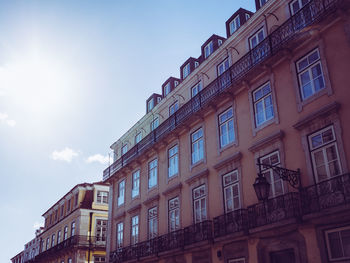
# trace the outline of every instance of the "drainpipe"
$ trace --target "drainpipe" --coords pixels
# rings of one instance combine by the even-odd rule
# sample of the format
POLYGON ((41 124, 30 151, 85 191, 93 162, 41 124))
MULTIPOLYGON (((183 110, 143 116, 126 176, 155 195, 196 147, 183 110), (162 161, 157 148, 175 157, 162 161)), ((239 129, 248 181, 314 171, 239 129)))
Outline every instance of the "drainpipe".
POLYGON ((92 220, 93 212, 90 212, 89 228, 89 241, 88 256, 88 263, 90 263, 90 259, 91 245, 91 238, 92 224, 92 220))

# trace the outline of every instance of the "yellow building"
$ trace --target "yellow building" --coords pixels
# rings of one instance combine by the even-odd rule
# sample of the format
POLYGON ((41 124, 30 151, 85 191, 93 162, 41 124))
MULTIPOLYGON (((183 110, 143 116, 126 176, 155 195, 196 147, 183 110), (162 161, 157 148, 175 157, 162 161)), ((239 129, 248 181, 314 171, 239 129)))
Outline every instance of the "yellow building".
POLYGON ((349 0, 255 0, 257 8, 255 13, 242 9, 237 10, 226 22, 227 38, 213 35, 202 45, 200 57, 190 57, 180 68, 180 78, 171 77, 164 82, 161 94, 153 94, 146 101, 146 114, 125 134, 111 146, 115 154, 114 163, 103 172, 104 182, 111 183, 107 253, 109 263, 132 262, 210 263, 214 262, 237 263, 311 263, 350 262, 350 136, 350 91, 350 31, 349 0))
POLYGON ((108 215, 108 208, 109 188, 107 184, 100 183, 88 183, 78 184, 44 213, 45 225, 40 237, 39 253, 35 257, 30 259, 30 262, 57 263, 105 262, 106 235, 108 215))

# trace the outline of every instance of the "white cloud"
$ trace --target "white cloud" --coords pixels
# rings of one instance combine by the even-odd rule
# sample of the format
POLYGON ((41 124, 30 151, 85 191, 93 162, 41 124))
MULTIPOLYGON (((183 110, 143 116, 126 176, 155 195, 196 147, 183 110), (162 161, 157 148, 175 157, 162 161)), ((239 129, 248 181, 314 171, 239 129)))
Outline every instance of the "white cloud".
POLYGON ((0 122, 5 124, 11 127, 14 127, 16 125, 16 121, 12 119, 9 118, 8 114, 4 113, 1 113, 0 111, 0 122))
POLYGON ((45 225, 41 222, 36 221, 33 225, 33 227, 35 230, 41 228, 39 227, 43 227, 45 225))
POLYGON ((108 164, 109 162, 109 156, 104 156, 100 154, 94 154, 96 155, 89 156, 86 160, 87 163, 100 162, 98 163, 104 164, 108 164))
POLYGON ((77 152, 70 148, 66 147, 66 148, 60 151, 53 151, 51 155, 51 158, 54 160, 58 160, 62 161, 71 162, 73 158, 78 156, 79 155, 78 152, 77 152))

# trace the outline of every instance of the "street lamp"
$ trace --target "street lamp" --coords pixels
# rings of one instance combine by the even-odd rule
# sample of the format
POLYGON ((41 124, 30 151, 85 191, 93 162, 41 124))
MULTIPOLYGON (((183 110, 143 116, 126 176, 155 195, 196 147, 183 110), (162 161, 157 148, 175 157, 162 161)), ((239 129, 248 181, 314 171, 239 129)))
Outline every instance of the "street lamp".
POLYGON ((290 170, 285 168, 268 164, 256 163, 259 167, 259 171, 258 176, 255 181, 253 185, 255 191, 258 199, 259 201, 263 201, 267 200, 269 195, 270 185, 266 178, 262 175, 261 171, 262 167, 265 168, 271 168, 283 181, 287 181, 293 188, 300 190, 301 186, 300 175, 300 169, 297 169, 297 171, 290 170))

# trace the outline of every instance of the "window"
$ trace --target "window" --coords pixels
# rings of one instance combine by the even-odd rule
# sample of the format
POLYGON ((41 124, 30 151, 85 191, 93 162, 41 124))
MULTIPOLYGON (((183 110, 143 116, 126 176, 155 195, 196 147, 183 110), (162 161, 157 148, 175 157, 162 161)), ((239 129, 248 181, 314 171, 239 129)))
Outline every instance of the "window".
MULTIPOLYGON (((174 87, 177 87, 179 83, 179 82, 175 80, 174 83, 174 87)), ((198 63, 198 62, 197 61, 197 63, 198 63)))
POLYGON ((167 96, 170 92, 171 91, 170 82, 168 82, 164 87, 164 96, 167 96))
POLYGON ((223 43, 221 39, 220 40, 219 38, 218 43, 219 48, 222 44, 223 43))
POLYGON ((157 159, 155 159, 149 163, 149 170, 148 187, 149 189, 157 185, 157 159))
POLYGON ((50 249, 49 248, 50 242, 50 238, 48 237, 46 241, 46 250, 50 249))
POLYGON ((179 104, 178 101, 175 101, 169 108, 169 116, 173 115, 178 109, 179 108, 179 104))
POLYGON ((71 236, 74 236, 75 234, 75 222, 74 220, 71 224, 71 236))
POLYGON ((139 216, 137 215, 135 216, 133 216, 131 220, 132 221, 131 223, 132 227, 131 232, 131 244, 133 245, 137 243, 138 243, 139 231, 139 216))
POLYGON ((68 237, 68 226, 65 226, 64 229, 64 239, 65 241, 68 237))
POLYGON ((198 129, 198 130, 191 134, 191 138, 192 164, 194 164, 203 159, 204 157, 204 147, 203 136, 203 132, 202 128, 198 129))
POLYGON ((106 191, 97 191, 97 203, 106 204, 108 204, 108 192, 106 191))
POLYGON ((128 150, 128 146, 126 143, 124 146, 123 144, 121 151, 121 155, 124 155, 128 150))
POLYGON ((151 111, 154 107, 154 99, 153 98, 149 100, 147 106, 148 107, 148 111, 151 111))
POLYGON ((61 217, 65 216, 64 215, 64 204, 62 204, 61 209, 61 217))
POLYGON ((180 198, 176 197, 170 200, 169 199, 168 209, 169 227, 169 232, 175 231, 179 229, 180 229, 180 210, 179 199, 180 198))
POLYGON ((350 227, 348 226, 346 227, 340 228, 326 231, 325 233, 328 252, 328 256, 330 260, 343 260, 350 259, 350 227))
POLYGON ((232 35, 240 26, 240 16, 238 15, 230 22, 229 26, 230 30, 230 35, 232 35))
POLYGON ((118 188, 118 206, 122 205, 123 203, 124 205, 125 197, 125 180, 124 180, 120 182, 119 181, 118 188))
POLYGON ((224 175, 223 178, 224 195, 225 203, 225 212, 227 213, 240 208, 240 201, 239 186, 238 171, 236 170, 224 175))
POLYGON ((141 132, 137 133, 137 135, 135 137, 135 144, 139 143, 142 139, 142 132, 141 132))
POLYGON ((123 245, 123 222, 121 222, 117 224, 117 248, 121 248, 123 245))
POLYGON ((157 116, 151 123, 151 131, 152 131, 158 127, 159 123, 159 119, 157 116))
POLYGON ((94 256, 94 263, 106 262, 106 260, 105 256, 94 256))
POLYGON ((318 48, 308 54, 302 58, 296 63, 301 96, 302 100, 304 100, 316 93, 325 88, 325 84, 322 69, 318 48))
POLYGON ((139 195, 140 181, 140 170, 137 170, 137 171, 133 173, 132 178, 132 198, 134 198, 138 196, 139 195))
POLYGON ((157 207, 155 207, 148 210, 148 228, 149 234, 148 238, 151 239, 157 236, 157 232, 158 228, 157 224, 157 207))
POLYGON ((274 113, 272 99, 272 93, 270 85, 270 83, 266 83, 261 87, 257 89, 253 92, 254 111, 255 117, 255 123, 256 127, 257 127, 269 120, 273 119, 274 117, 274 113))
POLYGON ((76 193, 75 196, 74 201, 75 199, 75 203, 74 206, 77 207, 78 203, 78 193, 76 193))
POLYGON ((316 181, 319 182, 330 178, 337 175, 341 174, 341 167, 339 159, 338 149, 334 132, 333 126, 331 126, 314 133, 309 136, 309 144, 316 181))
POLYGON ((260 2, 260 7, 261 7, 269 0, 259 0, 260 2))
POLYGON ((163 99, 161 97, 157 97, 157 103, 158 103, 163 99))
POLYGON ((57 233, 57 244, 61 242, 61 231, 60 229, 57 233))
POLYGON ((55 245, 55 234, 52 234, 51 241, 51 247, 54 247, 55 245))
MULTIPOLYGON (((261 172, 262 174, 267 180, 270 184, 270 190, 269 197, 273 197, 284 194, 284 188, 283 181, 277 173, 273 172, 273 169, 271 168, 266 167, 262 166, 261 168, 262 168, 261 172)), ((276 166, 280 166, 280 158, 279 151, 276 151, 271 153, 260 158, 259 157, 259 162, 263 164, 266 164, 276 166)))
POLYGON ((220 142, 220 146, 221 148, 231 143, 235 140, 234 126, 233 117, 233 110, 234 109, 230 108, 224 112, 219 115, 219 124, 220 142))
POLYGON ((56 209, 55 212, 55 216, 54 220, 57 221, 58 219, 58 209, 56 209))
POLYGON ((70 211, 71 207, 71 199, 69 199, 67 205, 67 213, 70 211))
POLYGON ((204 48, 204 57, 206 58, 210 56, 213 52, 213 42, 211 41, 210 40, 209 44, 207 44, 204 48))
POLYGON ((68 263, 72 263, 72 259, 70 258, 68 258, 68 263))
POLYGON ((190 73, 190 63, 189 63, 185 65, 183 69, 183 79, 185 79, 190 73))
POLYGON ((290 10, 292 15, 294 15, 296 13, 310 1, 308 0, 295 0, 290 3, 290 10))
POLYGON ((218 76, 219 76, 225 72, 229 67, 229 61, 227 57, 224 61, 217 66, 217 70, 218 76))
POLYGON ((96 241, 100 241, 105 242, 106 240, 107 224, 107 220, 99 219, 97 219, 96 222, 96 241))
POLYGON ((168 150, 168 176, 169 178, 177 174, 178 172, 178 145, 176 145, 174 146, 168 150))
POLYGON ((197 95, 202 89, 202 87, 201 82, 197 83, 196 85, 191 88, 191 97, 193 97, 197 95))
POLYGON ((206 220, 207 216, 206 207, 206 194, 205 185, 202 185, 194 189, 193 190, 193 199, 194 215, 194 219, 195 223, 201 222, 205 220, 206 220))
POLYGON ((252 36, 251 36, 249 40, 250 48, 252 49, 258 45, 265 37, 264 31, 262 27, 261 29, 252 36))
POLYGON ((245 17, 247 21, 250 17, 250 14, 247 14, 246 12, 245 17))
POLYGON ((195 61, 195 67, 196 69, 199 65, 199 62, 195 61))

